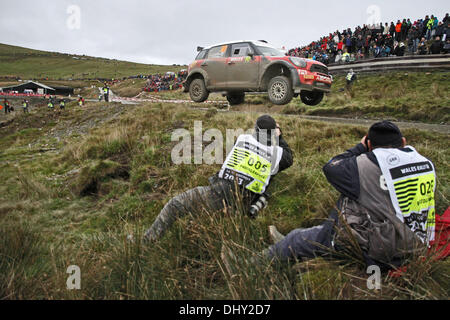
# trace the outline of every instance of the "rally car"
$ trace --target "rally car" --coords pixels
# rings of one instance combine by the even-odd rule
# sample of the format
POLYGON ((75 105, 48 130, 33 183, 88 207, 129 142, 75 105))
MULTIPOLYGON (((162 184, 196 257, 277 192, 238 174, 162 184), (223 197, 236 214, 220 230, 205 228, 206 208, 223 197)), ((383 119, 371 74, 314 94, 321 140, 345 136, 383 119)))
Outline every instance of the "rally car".
POLYGON ((302 102, 308 105, 316 105, 321 102, 325 92, 331 91, 332 78, 324 64, 313 60, 296 57, 286 56, 284 52, 270 45, 265 41, 237 41, 219 44, 204 48, 198 47, 198 55, 188 68, 188 76, 184 84, 184 91, 190 93, 191 99, 195 102, 204 102, 208 97, 210 92, 224 92, 230 105, 236 105, 244 102, 246 92, 267 92, 270 101, 274 104, 281 105, 289 103, 293 98, 300 95, 302 102))

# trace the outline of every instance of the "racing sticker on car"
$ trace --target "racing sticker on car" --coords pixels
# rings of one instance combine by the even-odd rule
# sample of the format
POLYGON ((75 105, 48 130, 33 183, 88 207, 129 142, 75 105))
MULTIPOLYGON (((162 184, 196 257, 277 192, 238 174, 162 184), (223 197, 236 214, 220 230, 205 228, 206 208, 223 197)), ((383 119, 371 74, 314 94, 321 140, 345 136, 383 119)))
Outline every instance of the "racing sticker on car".
POLYGON ((331 83, 331 79, 330 78, 325 76, 317 75, 316 80, 324 82, 331 83))
POLYGON ((231 60, 229 61, 234 62, 240 62, 244 61, 244 57, 233 57, 229 59, 231 60))
POLYGON ((230 60, 232 62, 243 62, 248 63, 252 61, 252 58, 249 56, 245 56, 247 57, 231 57, 230 60))

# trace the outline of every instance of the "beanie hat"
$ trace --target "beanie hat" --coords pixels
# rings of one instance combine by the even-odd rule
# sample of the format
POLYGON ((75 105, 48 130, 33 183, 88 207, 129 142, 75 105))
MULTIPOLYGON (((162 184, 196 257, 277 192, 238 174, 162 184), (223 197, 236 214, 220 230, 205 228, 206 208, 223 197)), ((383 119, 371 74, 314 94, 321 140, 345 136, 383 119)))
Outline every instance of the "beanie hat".
POLYGON ((263 115, 257 119, 256 124, 257 129, 261 129, 270 130, 276 129, 276 122, 271 116, 267 115, 263 115))
POLYGON ((372 147, 383 146, 397 146, 402 144, 402 134, 399 129, 396 125, 389 121, 384 121, 373 124, 370 128, 367 139, 371 141, 372 147))
POLYGON ((257 119, 255 127, 256 135, 256 139, 261 143, 268 146, 272 145, 272 136, 275 132, 276 126, 276 122, 271 116, 267 115, 263 115, 257 119))

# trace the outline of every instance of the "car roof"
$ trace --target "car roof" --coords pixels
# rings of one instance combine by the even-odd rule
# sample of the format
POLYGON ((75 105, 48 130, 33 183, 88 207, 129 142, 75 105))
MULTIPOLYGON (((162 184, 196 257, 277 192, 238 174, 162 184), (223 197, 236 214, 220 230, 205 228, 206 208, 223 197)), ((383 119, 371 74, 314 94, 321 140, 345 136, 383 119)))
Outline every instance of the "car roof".
POLYGON ((249 42, 259 46, 262 46, 274 48, 276 49, 275 47, 265 42, 258 40, 238 40, 236 41, 230 41, 222 43, 219 43, 205 47, 205 48, 202 49, 205 50, 209 49, 213 47, 219 46, 232 44, 245 42, 249 42))

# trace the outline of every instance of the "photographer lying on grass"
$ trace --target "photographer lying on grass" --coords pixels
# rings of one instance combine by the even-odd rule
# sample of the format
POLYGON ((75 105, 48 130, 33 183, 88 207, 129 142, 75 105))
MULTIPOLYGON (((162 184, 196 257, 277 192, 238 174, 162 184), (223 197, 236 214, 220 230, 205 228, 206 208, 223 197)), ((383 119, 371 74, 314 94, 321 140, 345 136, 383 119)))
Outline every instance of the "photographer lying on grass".
POLYGON ((146 231, 144 239, 150 242, 160 239, 177 219, 190 214, 194 214, 203 209, 213 212, 219 211, 234 204, 236 200, 238 191, 241 197, 244 210, 252 216, 256 214, 255 210, 261 209, 267 202, 267 196, 265 192, 273 176, 290 167, 293 163, 292 152, 288 145, 282 137, 280 128, 272 117, 265 115, 257 119, 253 134, 244 134, 239 136, 233 148, 224 163, 219 173, 210 178, 210 185, 191 189, 171 199, 163 208, 150 228, 146 231), (273 144, 273 141, 278 141, 278 145, 273 144))
POLYGON ((331 159, 323 168, 324 173, 328 180, 341 194, 337 207, 330 215, 329 219, 321 225, 311 228, 294 230, 285 237, 276 231, 276 227, 270 226, 270 234, 276 243, 264 251, 264 256, 271 258, 276 257, 281 259, 298 258, 311 258, 338 253, 348 241, 356 240, 368 265, 377 264, 385 268, 396 267, 404 263, 405 259, 412 253, 434 239, 435 212, 434 197, 436 177, 433 163, 421 155, 412 146, 406 146, 406 141, 396 124, 386 121, 376 123, 370 128, 367 136, 362 139, 360 143, 350 150, 331 159), (343 221, 338 218, 338 210, 342 215, 343 221))

